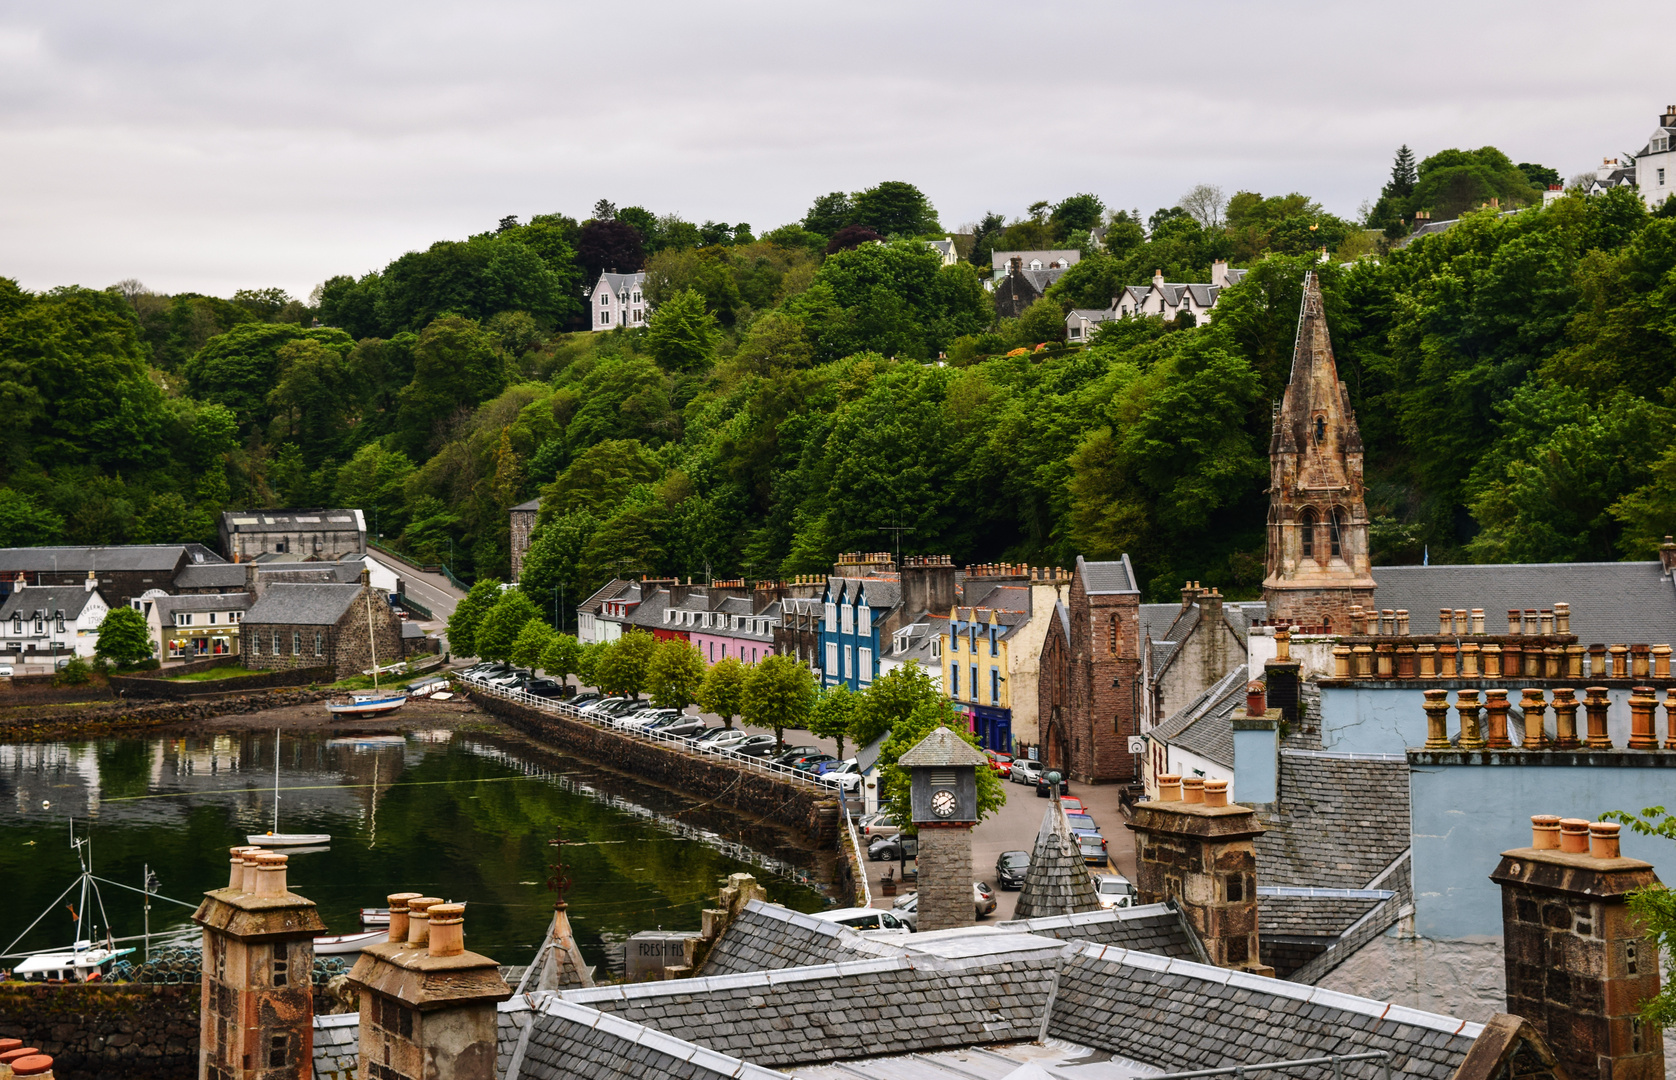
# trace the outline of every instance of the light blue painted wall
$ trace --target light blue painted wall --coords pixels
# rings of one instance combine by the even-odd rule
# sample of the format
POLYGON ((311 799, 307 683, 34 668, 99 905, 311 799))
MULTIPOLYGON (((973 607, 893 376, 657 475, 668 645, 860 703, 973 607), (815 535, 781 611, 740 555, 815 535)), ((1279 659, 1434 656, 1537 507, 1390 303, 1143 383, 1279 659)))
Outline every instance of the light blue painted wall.
POLYGON ((1233 731, 1235 760, 1234 783, 1235 800, 1243 804, 1274 802, 1277 798, 1278 780, 1278 731, 1273 728, 1258 730, 1238 730, 1233 731))
MULTIPOLYGON (((1530 816, 1544 813, 1595 820, 1606 810, 1637 810, 1657 804, 1676 808, 1676 768, 1498 765, 1412 766, 1410 772, 1415 930, 1426 938, 1449 938, 1502 934, 1500 890, 1487 876, 1498 866, 1500 851, 1531 845, 1530 816)), ((1676 842, 1631 834, 1626 827, 1621 838, 1623 854, 1651 862, 1665 882, 1676 882, 1676 842)))
MULTIPOLYGON (((1364 686, 1348 687, 1322 686, 1321 691, 1322 742, 1324 750, 1356 754, 1397 753, 1424 745, 1426 736, 1423 690, 1441 687, 1448 688, 1451 705, 1457 700, 1453 683, 1428 680, 1397 688, 1364 686)), ((1626 746, 1629 736, 1628 689, 1614 689, 1608 693, 1613 705, 1608 718, 1608 732, 1618 748, 1626 746)), ((1448 717, 1451 737, 1458 732, 1458 717, 1452 706, 1448 717)), ((1516 708, 1510 711, 1510 727, 1522 727, 1522 716, 1516 708)), ((1577 720, 1580 736, 1586 732, 1586 716, 1580 708, 1577 720)), ((1508 688, 1509 702, 1516 705, 1522 693, 1518 688, 1508 688)), ((1545 723, 1549 734, 1554 733, 1552 709, 1546 712, 1545 723)), ((1574 687, 1578 699, 1582 700, 1586 680, 1574 687)), ((1661 728, 1664 720, 1662 708, 1658 717, 1661 728)))

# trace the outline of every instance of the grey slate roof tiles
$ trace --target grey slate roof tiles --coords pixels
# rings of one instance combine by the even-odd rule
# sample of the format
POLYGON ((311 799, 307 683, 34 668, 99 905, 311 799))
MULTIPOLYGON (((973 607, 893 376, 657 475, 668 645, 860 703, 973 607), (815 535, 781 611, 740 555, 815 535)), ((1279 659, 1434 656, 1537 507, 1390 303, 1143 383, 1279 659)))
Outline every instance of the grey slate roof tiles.
POLYGON ((673 1037, 667 1033, 549 995, 542 998, 519 1052, 517 1080, 652 1080, 665 1077, 686 1080, 784 1080, 783 1076, 719 1052, 673 1037))
POLYGON ((62 611, 67 619, 77 619, 94 594, 80 585, 64 585, 60 586, 27 587, 11 593, 0 607, 0 619, 9 620, 17 613, 27 621, 35 611, 44 611, 50 619, 56 611, 62 611))
POLYGON ((278 624, 333 625, 360 595, 362 586, 355 584, 303 584, 279 583, 267 586, 257 600, 246 613, 244 620, 247 624, 278 624))
POLYGON ((753 899, 728 926, 705 960, 701 974, 710 976, 827 964, 877 955, 866 948, 867 939, 835 922, 753 899))
POLYGON ((1139 592, 1138 586, 1128 557, 1125 553, 1119 560, 1091 562, 1078 556, 1076 570, 1083 577, 1086 592, 1091 595, 1139 592))
POLYGON ((19 572, 84 572, 90 568, 100 572, 170 571, 180 564, 183 557, 190 563, 220 563, 220 558, 199 545, 175 545, 48 546, 42 547, 0 548, 0 574, 10 577, 19 572))
POLYGON ((244 565, 231 563, 204 563, 185 566, 176 576, 174 584, 176 588, 185 589, 213 588, 226 589, 243 589, 246 582, 246 569, 244 565))
MULTIPOLYGON (((1086 945, 1069 957, 1060 970, 1048 1031, 1053 1036, 1115 1053, 1167 1070, 1190 1070, 1381 1050, 1390 1050, 1392 1073, 1429 1080, 1450 1080, 1483 1026, 1464 1021, 1279 980, 1140 953, 1086 945)), ((1333 1074, 1327 1066, 1288 1072, 1305 1080, 1325 1080, 1333 1074)))
POLYGON ((1150 735, 1163 742, 1178 746, 1231 769, 1234 765, 1232 716, 1244 700, 1244 689, 1247 683, 1247 669, 1241 665, 1155 727, 1150 735))
POLYGON ((1338 756, 1319 752, 1282 749, 1279 762, 1280 800, 1258 809, 1259 819, 1267 831, 1256 840, 1258 879, 1265 884, 1358 889, 1366 887, 1411 845, 1407 763, 1338 756))
POLYGON ((995 930, 1029 933, 1036 936, 1114 946, 1188 960, 1200 960, 1204 954, 1192 939, 1192 932, 1179 911, 1163 903, 1129 908, 1080 912, 1074 914, 1017 920, 995 924, 995 930))
POLYGON ((1062 808, 1057 799, 1053 799, 1045 812, 1015 909, 1018 919, 1029 919, 1100 910, 1100 901, 1085 861, 1071 833, 1062 808))
POLYGON ((333 1014, 313 1017, 313 1080, 356 1080, 359 1064, 359 1013, 333 1014))
POLYGON ((1336 937, 1382 902, 1378 898, 1352 899, 1332 897, 1260 896, 1258 906, 1260 935, 1336 937))

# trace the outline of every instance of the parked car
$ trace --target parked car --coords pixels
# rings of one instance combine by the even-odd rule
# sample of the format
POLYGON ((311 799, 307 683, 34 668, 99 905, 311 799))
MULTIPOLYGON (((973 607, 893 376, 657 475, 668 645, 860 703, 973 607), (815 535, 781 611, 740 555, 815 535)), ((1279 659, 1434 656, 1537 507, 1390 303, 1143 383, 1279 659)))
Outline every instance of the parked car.
POLYGON ((722 731, 699 741, 697 747, 705 753, 718 753, 726 750, 730 750, 750 737, 749 733, 739 729, 728 730, 724 729, 722 731))
POLYGON ((917 838, 898 834, 877 837, 868 842, 868 858, 873 861, 899 861, 905 858, 917 858, 917 838))
POLYGON ((1098 834, 1082 833, 1076 833, 1080 853, 1086 865, 1103 866, 1109 866, 1109 856, 1105 839, 1098 834))
MULTIPOLYGON (((1041 798, 1049 798, 1050 788, 1046 778, 1046 772, 1038 775, 1035 783, 1036 795, 1041 798)), ((1059 784, 1059 793, 1063 796, 1068 794, 1068 781, 1061 777, 1059 784)))
POLYGON ((1060 800, 1062 808, 1067 814, 1087 814, 1088 812, 1079 798, 1063 795, 1060 800))
POLYGON ((749 736, 732 747, 731 752, 737 755, 747 757, 766 757, 773 753, 774 749, 777 744, 774 736, 765 734, 748 735, 749 736))
POLYGON ((1015 759, 1010 770, 1009 779, 1017 783, 1033 785, 1043 770, 1040 762, 1029 760, 1015 759))
POLYGON ((798 746, 787 748, 772 758, 775 763, 788 766, 804 757, 821 753, 820 748, 813 746, 798 746))
POLYGON ((590 719, 603 718, 609 715, 608 710, 618 704, 628 701, 629 699, 617 696, 613 696, 599 699, 581 709, 582 715, 590 719))
POLYGON ((828 754, 817 754, 808 756, 793 764, 793 768, 799 771, 817 773, 821 765, 839 760, 828 754))
POLYGON ((1098 827, 1091 815, 1066 811, 1066 820, 1073 831, 1098 831, 1098 827))
POLYGON ((1021 889, 1029 867, 1030 853, 1020 850, 1002 852, 998 857, 996 863, 996 872, 997 886, 1003 889, 1021 889))
POLYGON ((1095 888, 1103 909, 1126 908, 1132 906, 1136 899, 1136 891, 1134 885, 1120 874, 1094 875, 1095 888))
POLYGON ((820 763, 814 771, 819 775, 852 774, 859 775, 861 770, 856 758, 840 760, 834 759, 820 763))
MULTIPOLYGON (((985 882, 973 882, 973 898, 975 915, 978 919, 991 914, 996 910, 997 902, 991 889, 985 882)), ((912 929, 917 930, 917 901, 918 891, 897 897, 892 903, 892 911, 912 929)))
POLYGON ((0 677, 11 678, 14 674, 14 667, 10 664, 0 664, 0 677))
POLYGON ((879 811, 860 820, 863 835, 870 839, 874 837, 895 835, 899 830, 898 825, 893 816, 887 811, 879 811))
POLYGON ((603 699, 604 695, 596 691, 591 691, 584 693, 580 693, 570 698, 568 703, 575 708, 580 709, 593 704, 603 699))
POLYGON ((661 723, 670 722, 682 715, 680 710, 669 708, 652 708, 632 713, 621 720, 620 725, 625 730, 645 731, 653 728, 661 723))
POLYGON ((846 908, 814 913, 816 917, 833 921, 858 930, 912 930, 912 925, 900 917, 899 913, 872 908, 846 908))
POLYGON ((532 680, 524 686, 525 692, 535 696, 547 698, 561 696, 564 689, 563 685, 553 680, 545 678, 538 678, 532 680))
POLYGON ((702 735, 711 730, 722 730, 718 727, 713 729, 698 717, 684 717, 660 729, 663 735, 691 740, 702 735))
POLYGON ((784 755, 778 760, 780 764, 793 768, 799 768, 806 762, 813 760, 818 761, 823 759, 832 761, 832 755, 816 750, 811 752, 788 757, 784 755))
POLYGON ((989 767, 1003 778, 1009 778, 1013 762, 1012 755, 992 750, 985 749, 984 753, 989 760, 989 767))

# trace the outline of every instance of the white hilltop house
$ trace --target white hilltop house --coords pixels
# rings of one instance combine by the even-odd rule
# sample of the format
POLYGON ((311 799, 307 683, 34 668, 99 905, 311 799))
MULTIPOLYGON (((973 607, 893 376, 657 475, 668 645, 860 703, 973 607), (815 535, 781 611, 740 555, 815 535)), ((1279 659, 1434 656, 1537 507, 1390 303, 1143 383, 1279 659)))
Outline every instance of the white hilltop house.
POLYGON ((1165 281, 1161 272, 1156 273, 1149 286, 1127 286, 1114 298, 1110 309, 1075 309, 1066 316, 1066 339, 1072 343, 1086 342, 1100 323, 1120 318, 1135 316, 1155 316, 1170 320, 1185 312, 1191 314, 1197 324, 1206 321, 1224 289, 1240 282, 1248 271, 1230 267, 1224 259, 1212 263, 1210 283, 1170 283, 1165 281))
POLYGON ((592 330, 602 331, 620 327, 637 328, 646 326, 647 313, 644 295, 645 272, 624 274, 605 272, 600 277, 591 295, 592 330))

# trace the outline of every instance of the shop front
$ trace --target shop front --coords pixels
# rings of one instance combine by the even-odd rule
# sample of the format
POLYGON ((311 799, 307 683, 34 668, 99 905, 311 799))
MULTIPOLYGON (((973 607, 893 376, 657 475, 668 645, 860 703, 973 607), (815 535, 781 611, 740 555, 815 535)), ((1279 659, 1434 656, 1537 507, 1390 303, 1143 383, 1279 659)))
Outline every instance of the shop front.
POLYGON ((969 728, 977 737, 984 748, 1003 753, 1014 753, 1010 709, 985 706, 968 703, 957 703, 956 710, 966 717, 969 728))
POLYGON ((231 628, 206 632, 177 628, 168 638, 168 656, 172 659, 214 657, 239 654, 238 632, 231 628))

